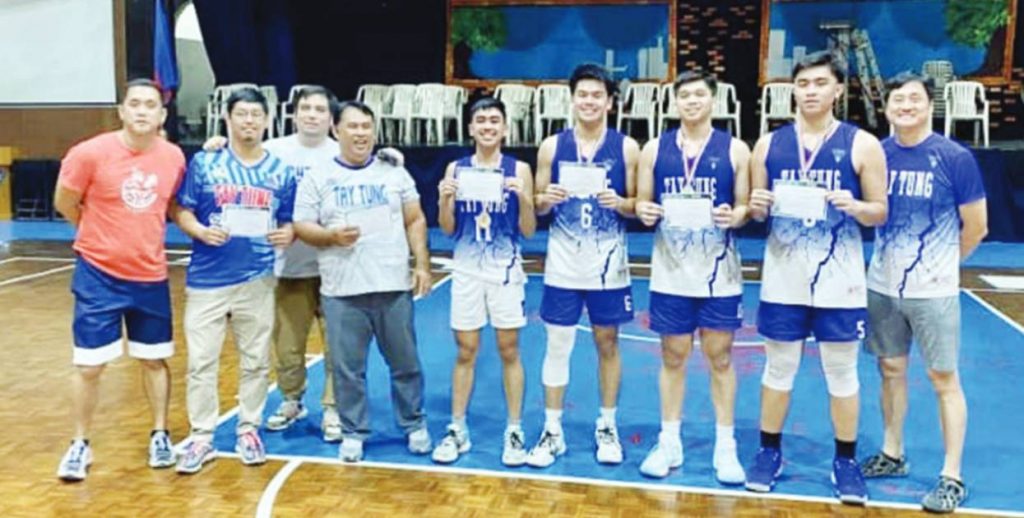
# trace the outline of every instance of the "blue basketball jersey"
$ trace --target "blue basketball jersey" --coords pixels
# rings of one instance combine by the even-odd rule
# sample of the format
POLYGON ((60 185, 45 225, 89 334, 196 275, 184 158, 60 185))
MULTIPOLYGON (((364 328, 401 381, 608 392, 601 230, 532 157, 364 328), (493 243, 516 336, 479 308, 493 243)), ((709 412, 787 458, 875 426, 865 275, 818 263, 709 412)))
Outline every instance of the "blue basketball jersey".
MULTIPOLYGON (((455 201, 455 222, 453 263, 455 272, 503 284, 524 282, 525 278, 522 265, 519 225, 519 197, 514 193, 505 189, 503 201, 499 204, 459 200, 455 201)), ((516 158, 502 155, 500 167, 506 178, 516 178, 516 158)), ((471 155, 456 161, 456 175, 459 168, 474 167, 471 155)))
MULTIPOLYGON (((291 222, 295 197, 296 183, 294 170, 277 157, 267 152, 258 164, 249 166, 238 160, 228 148, 215 152, 198 152, 193 158, 177 196, 178 205, 193 211, 199 222, 205 226, 220 225, 224 206, 232 205, 269 210, 279 226, 291 222)), ((259 277, 273 274, 275 255, 274 250, 265 236, 250 238, 234 236, 221 246, 210 246, 197 239, 193 239, 193 252, 187 271, 186 283, 189 287, 210 288, 234 285, 259 277)))
POLYGON ((887 157, 889 210, 887 223, 878 228, 874 251, 868 274, 868 287, 877 292, 894 297, 923 298, 955 296, 959 293, 960 225, 959 206, 982 199, 985 195, 978 166, 970 151, 943 136, 934 133, 914 147, 901 146, 892 136, 882 142, 887 157))
MULTIPOLYGON (((624 218, 617 211, 600 207, 596 196, 586 197, 572 197, 552 209, 554 218, 549 231, 548 253, 545 264, 545 284, 559 288, 592 290, 615 289, 629 286, 630 282, 624 218)), ((594 154, 593 163, 601 165, 607 170, 607 185, 621 196, 626 196, 626 166, 623 148, 625 136, 613 129, 607 129, 604 141, 594 154)), ((551 183, 558 184, 560 163, 565 162, 574 163, 584 161, 579 155, 574 132, 570 129, 559 133, 553 159, 551 183)))
MULTIPOLYGON (((652 255, 651 291, 690 297, 720 297, 741 294, 742 274, 740 260, 730 231, 713 226, 700 229, 692 229, 669 227, 662 219, 657 228, 652 255)), ((698 157, 685 157, 690 160, 693 173, 692 183, 688 184, 683 163, 684 158, 678 143, 678 129, 660 135, 654 168, 654 201, 661 204, 664 196, 680 194, 688 190, 699 195, 711 198, 715 207, 721 204, 734 204, 735 174, 730 154, 732 138, 729 133, 714 128, 703 151, 698 157)))
MULTIPOLYGON (((865 270, 860 230, 857 221, 828 204, 826 219, 812 222, 791 218, 771 217, 763 267, 761 300, 768 302, 826 308, 866 308, 865 270)), ((855 199, 862 199, 860 179, 854 168, 851 155, 857 127, 841 121, 831 136, 823 143, 805 175, 801 171, 800 153, 811 154, 799 141, 795 125, 789 125, 772 132, 765 162, 770 187, 779 181, 808 180, 830 191, 849 190, 855 199)))

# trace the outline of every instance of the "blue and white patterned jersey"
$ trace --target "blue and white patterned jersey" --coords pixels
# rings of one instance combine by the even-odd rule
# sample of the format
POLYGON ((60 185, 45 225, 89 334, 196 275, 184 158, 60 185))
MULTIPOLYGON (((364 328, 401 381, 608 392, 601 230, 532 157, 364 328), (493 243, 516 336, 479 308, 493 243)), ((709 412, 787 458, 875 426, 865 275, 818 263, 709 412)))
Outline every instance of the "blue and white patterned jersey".
MULTIPOLYGON (((714 226, 698 229, 675 228, 668 226, 663 218, 657 228, 651 262, 651 290, 661 293, 691 297, 722 297, 741 294, 742 273, 740 261, 731 230, 724 230, 714 226)), ((714 128, 700 156, 685 158, 691 161, 692 181, 688 186, 683 163, 683 155, 677 141, 678 130, 667 132, 660 137, 654 168, 654 201, 661 204, 665 195, 674 195, 689 191, 712 199, 713 206, 735 203, 734 190, 735 180, 730 151, 733 137, 728 133, 714 128)))
MULTIPOLYGON (((522 263, 519 226, 519 199, 515 193, 505 189, 503 201, 499 204, 459 200, 455 201, 455 222, 453 264, 455 272, 488 281, 502 284, 521 283, 525 281, 522 263)), ((502 156, 500 167, 505 178, 516 178, 516 161, 514 157, 502 156)), ((471 156, 456 161, 456 169, 474 167, 471 156)))
MULTIPOLYGON (((552 209, 554 218, 550 228, 544 280, 546 285, 567 289, 600 290, 624 288, 630 285, 630 280, 624 218, 615 210, 603 208, 599 205, 597 196, 569 198, 552 209)), ((626 196, 626 166, 623 146, 625 135, 608 128, 603 142, 594 154, 593 163, 601 165, 607 170, 607 185, 621 196, 626 196)), ((581 162, 573 130, 565 130, 557 136, 556 150, 553 158, 551 182, 558 184, 560 162, 581 162)))
MULTIPOLYGON (((763 266, 761 300, 773 303, 828 308, 866 308, 866 287, 862 238, 857 221, 828 203, 825 219, 815 222, 771 216, 763 266)), ((823 143, 807 171, 805 179, 829 191, 849 190, 855 200, 862 198, 860 179, 854 168, 851 155, 857 127, 840 121, 829 139, 823 143)), ((801 161, 798 153, 809 153, 800 142, 794 124, 773 131, 765 162, 770 187, 779 181, 801 180, 801 161)))
POLYGON ((942 136, 934 133, 913 147, 903 147, 892 137, 882 141, 888 164, 888 192, 889 210, 887 223, 878 228, 874 251, 868 274, 868 289, 893 297, 922 298, 956 296, 959 290, 960 238, 960 221, 959 206, 986 198, 977 163, 969 150, 942 136))

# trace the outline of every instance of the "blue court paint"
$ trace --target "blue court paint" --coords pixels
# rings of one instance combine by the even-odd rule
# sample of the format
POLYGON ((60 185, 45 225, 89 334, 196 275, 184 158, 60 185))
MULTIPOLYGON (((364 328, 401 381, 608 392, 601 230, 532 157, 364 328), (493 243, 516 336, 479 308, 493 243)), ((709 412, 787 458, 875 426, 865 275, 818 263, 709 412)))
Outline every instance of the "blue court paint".
MULTIPOLYGON (((641 339, 622 339, 623 379, 618 419, 626 462, 616 467, 599 466, 593 459, 593 424, 598 412, 595 351, 590 333, 579 331, 573 357, 564 422, 569 452, 549 469, 505 468, 500 462, 505 415, 500 363, 491 330, 486 330, 478 361, 475 390, 467 416, 474 448, 454 465, 459 467, 708 488, 723 488, 714 479, 711 464, 714 436, 714 416, 710 399, 708 368, 698 349, 690 360, 683 428, 686 464, 661 482, 640 476, 638 468, 659 432, 657 381, 661 354, 654 334, 647 329, 648 281, 633 281, 636 316, 621 332, 641 339)), ((1024 335, 966 295, 962 295, 964 325, 961 369, 970 412, 963 474, 971 492, 967 507, 1024 512, 1024 481, 1018 475, 1024 472, 1024 446, 1008 437, 1009 431, 1024 428, 1024 401, 1018 395, 1017 381, 1024 378, 1024 335)), ((775 493, 822 497, 832 496, 829 480, 833 444, 827 397, 816 345, 806 347, 784 436, 785 471, 775 493)), ((938 476, 943 456, 935 398, 916 351, 911 359, 910 405, 905 444, 912 467, 910 478, 868 482, 872 500, 916 504, 938 476)), ((448 324, 449 284, 444 284, 428 297, 416 303, 416 328, 426 381, 426 405, 430 429, 437 442, 449 420, 450 374, 456 351, 448 324)), ((760 378, 764 353, 752 326, 756 312, 758 285, 747 284, 744 295, 745 321, 734 356, 739 384, 736 425, 741 461, 749 464, 757 450, 760 378)), ((405 450, 405 438, 395 424, 391 408, 386 368, 378 352, 370 355, 368 378, 373 434, 366 445, 366 460, 421 465, 432 464, 428 456, 413 456, 405 450)), ((527 287, 528 326, 521 333, 521 351, 527 380, 523 423, 530 447, 537 440, 543 421, 543 398, 539 377, 545 338, 538 312, 542 290, 541 278, 532 276, 527 287)), ((269 454, 336 457, 337 446, 321 442, 319 429, 323 366, 321 362, 311 367, 306 400, 311 416, 284 432, 263 432, 269 454)), ((861 355, 862 410, 859 458, 879 449, 883 430, 878 399, 880 384, 873 357, 861 355)), ((233 451, 235 417, 218 427, 214 443, 221 451, 233 451)), ((271 414, 281 400, 276 390, 269 397, 266 414, 271 414)))

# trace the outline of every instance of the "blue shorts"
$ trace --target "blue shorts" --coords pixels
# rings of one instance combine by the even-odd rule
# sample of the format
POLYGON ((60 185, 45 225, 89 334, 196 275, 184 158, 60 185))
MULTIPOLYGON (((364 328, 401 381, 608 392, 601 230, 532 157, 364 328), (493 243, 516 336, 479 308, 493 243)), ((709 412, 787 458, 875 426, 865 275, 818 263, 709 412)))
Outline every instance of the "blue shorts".
POLYGON ((169 285, 167 280, 156 282, 140 282, 121 280, 106 273, 78 257, 70 288, 75 297, 73 331, 75 345, 73 359, 75 365, 92 366, 104 364, 122 355, 122 321, 127 331, 130 356, 142 359, 163 359, 173 355, 174 349, 169 285))
POLYGON ((662 335, 683 334, 693 334, 697 327, 725 331, 734 331, 742 326, 742 301, 740 295, 725 297, 690 297, 666 294, 651 291, 650 296, 650 329, 662 335))
POLYGON ((862 340, 866 337, 866 327, 867 313, 866 308, 821 308, 799 305, 780 304, 761 301, 759 306, 757 323, 759 333, 769 339, 776 341, 801 341, 813 335, 818 342, 846 342, 862 340))
POLYGON ((630 286, 617 289, 601 290, 584 290, 566 289, 545 285, 540 312, 541 317, 544 322, 555 325, 574 326, 579 322, 585 303, 591 324, 599 326, 616 326, 630 321, 634 318, 630 286))

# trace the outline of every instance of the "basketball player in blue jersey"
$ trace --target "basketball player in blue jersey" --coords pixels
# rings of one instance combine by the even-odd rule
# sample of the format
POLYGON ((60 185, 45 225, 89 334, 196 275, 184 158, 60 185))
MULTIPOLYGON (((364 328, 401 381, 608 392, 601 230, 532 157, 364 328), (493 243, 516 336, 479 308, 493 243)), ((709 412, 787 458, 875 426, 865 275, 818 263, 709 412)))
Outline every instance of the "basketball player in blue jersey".
POLYGON ((885 188, 885 157, 878 140, 870 134, 833 118, 833 105, 843 93, 843 73, 829 52, 811 53, 795 65, 793 74, 796 121, 760 138, 754 148, 751 169, 751 215, 758 220, 770 217, 763 269, 758 329, 766 339, 766 362, 762 378, 761 447, 747 474, 746 489, 762 492, 771 491, 782 468, 781 435, 805 340, 812 334, 817 342, 830 400, 836 447, 831 478, 837 495, 843 503, 862 504, 869 498, 855 457, 859 406, 859 387, 857 371, 858 341, 864 338, 867 300, 860 226, 876 226, 885 222, 887 211, 885 188))
POLYGON ((862 471, 866 477, 908 476, 910 467, 903 450, 903 428, 908 404, 906 375, 911 341, 916 338, 938 398, 945 457, 937 485, 921 500, 925 511, 952 513, 968 495, 961 477, 961 462, 967 422, 967 406, 957 370, 960 336, 959 263, 968 257, 987 233, 986 199, 978 166, 969 150, 932 131, 932 80, 912 73, 902 73, 893 78, 887 86, 886 115, 896 134, 882 142, 888 165, 889 219, 879 230, 868 274, 869 335, 865 348, 877 357, 882 380, 882 408, 884 420, 884 440, 881 451, 863 462, 862 471))
POLYGON ((623 457, 615 420, 621 373, 621 361, 617 345, 619 325, 633 319, 625 228, 625 219, 634 217, 635 177, 640 148, 633 139, 607 127, 607 115, 612 105, 615 86, 607 72, 599 65, 583 64, 575 69, 569 81, 575 118, 575 127, 545 139, 539 149, 535 203, 539 215, 553 213, 548 242, 541 313, 547 335, 547 344, 541 378, 545 389, 545 425, 538 443, 530 452, 526 463, 536 467, 550 466, 566 449, 561 420, 565 390, 569 380, 569 361, 576 337, 576 327, 586 305, 599 358, 600 416, 596 422, 597 461, 606 464, 620 464, 623 457))
POLYGON ((658 441, 639 468, 644 475, 661 478, 683 463, 683 449, 680 437, 681 414, 685 390, 685 364, 691 352, 695 331, 700 330, 701 348, 711 368, 711 391, 716 417, 716 436, 713 463, 718 481, 727 484, 742 484, 746 477, 737 457, 733 418, 737 378, 730 359, 734 333, 742 323, 742 272, 732 230, 747 222, 750 149, 744 142, 712 127, 711 116, 717 85, 715 77, 690 70, 678 76, 673 86, 681 123, 680 129, 667 132, 644 145, 637 176, 636 216, 647 226, 658 224, 651 264, 650 328, 661 335, 663 365, 659 377, 662 423, 658 441), (682 207, 697 207, 697 218, 688 218, 682 207))
POLYGON ((489 320, 494 328, 501 361, 508 420, 504 435, 502 463, 508 466, 520 466, 526 462, 525 439, 521 425, 524 374, 519 354, 518 331, 526 324, 524 287, 526 283, 518 236, 532 237, 537 225, 533 209, 533 176, 529 165, 501 153, 502 139, 507 132, 505 107, 502 101, 485 96, 470 107, 469 132, 475 142, 475 153, 448 165, 440 185, 439 220, 441 228, 455 239, 450 320, 459 352, 452 373, 452 419, 445 436, 432 453, 433 461, 449 464, 471 448, 469 429, 466 423, 466 412, 473 384, 476 358, 480 345, 481 330, 489 320), (460 176, 481 173, 503 175, 502 202, 487 202, 457 198, 460 176))

